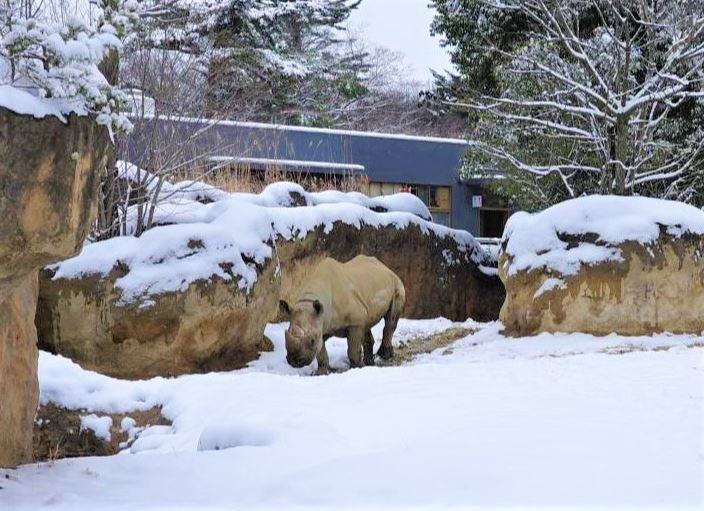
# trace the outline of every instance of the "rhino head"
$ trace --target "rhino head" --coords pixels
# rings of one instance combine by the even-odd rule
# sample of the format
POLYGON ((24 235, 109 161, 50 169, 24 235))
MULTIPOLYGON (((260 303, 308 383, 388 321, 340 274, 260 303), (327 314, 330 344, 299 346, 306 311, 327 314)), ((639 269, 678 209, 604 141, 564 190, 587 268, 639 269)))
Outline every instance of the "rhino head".
POLYGON ((308 365, 316 358, 323 346, 323 306, 319 300, 307 300, 299 301, 291 308, 287 302, 281 300, 280 305, 281 312, 290 320, 290 325, 285 334, 285 340, 287 355, 287 362, 292 366, 298 368, 308 365))

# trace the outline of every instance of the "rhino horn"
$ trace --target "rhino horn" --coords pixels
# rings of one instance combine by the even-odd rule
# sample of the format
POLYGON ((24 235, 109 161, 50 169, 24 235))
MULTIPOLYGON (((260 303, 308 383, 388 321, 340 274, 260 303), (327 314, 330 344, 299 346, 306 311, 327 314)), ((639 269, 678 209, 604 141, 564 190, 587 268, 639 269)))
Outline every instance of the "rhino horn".
POLYGON ((291 325, 289 329, 289 334, 294 338, 298 339, 302 338, 305 334, 304 330, 300 327, 297 325, 291 325))

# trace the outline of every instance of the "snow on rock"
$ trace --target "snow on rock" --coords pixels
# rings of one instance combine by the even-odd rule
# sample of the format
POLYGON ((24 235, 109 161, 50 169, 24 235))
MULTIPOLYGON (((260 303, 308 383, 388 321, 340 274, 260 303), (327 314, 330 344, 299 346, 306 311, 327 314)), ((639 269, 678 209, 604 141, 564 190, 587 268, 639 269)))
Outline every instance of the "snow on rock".
MULTIPOLYGON (((307 377, 258 369, 140 381, 120 381, 83 370, 67 359, 41 351, 39 373, 42 401, 56 399, 59 404, 93 409, 95 414, 159 405, 173 425, 152 427, 140 432, 132 448, 117 456, 78 458, 22 466, 1 481, 0 506, 15 510, 44 508, 74 510, 160 509, 401 508, 493 508, 498 507, 575 508, 698 507, 701 503, 701 457, 702 359, 701 336, 607 337, 544 334, 528 340, 503 338, 500 323, 474 325, 479 331, 454 343, 451 350, 438 350, 403 366, 391 368, 368 367, 322 377, 307 377), (364 474, 364 484, 350 484, 350 474, 364 474)), ((448 324, 444 319, 420 323, 402 320, 398 331, 430 331, 448 324)))
POLYGON ((21 115, 29 115, 38 118, 43 118, 49 116, 55 116, 63 122, 67 122, 60 108, 49 100, 37 97, 24 90, 8 85, 0 85, 0 107, 5 108, 21 115))
POLYGON ((133 127, 128 119, 117 111, 126 98, 120 89, 110 84, 98 67, 110 52, 122 51, 122 43, 120 39, 137 19, 137 2, 133 0, 119 0, 110 2, 92 2, 96 10, 90 18, 72 15, 55 22, 51 8, 39 4, 28 10, 10 6, 3 10, 3 22, 0 26, 0 106, 21 114, 42 117, 53 115, 65 122, 64 115, 75 114, 82 116, 92 114, 97 123, 122 131, 128 131, 133 127))
POLYGON ((81 416, 80 420, 81 420, 80 427, 81 431, 86 430, 91 430, 97 437, 106 441, 110 441, 111 437, 111 430, 113 423, 111 416, 99 416, 95 414, 91 414, 89 415, 81 416))
POLYGON ((621 261, 621 250, 616 246, 629 240, 645 245, 655 242, 663 231, 672 237, 680 237, 686 234, 704 234, 704 212, 692 206, 680 202, 640 197, 602 196, 596 195, 565 201, 536 214, 522 212, 514 214, 506 225, 502 242, 502 252, 508 258, 502 263, 508 266, 509 274, 534 269, 546 269, 562 275, 572 275, 578 272, 582 264, 595 264, 606 261, 621 261), (569 237, 577 240, 570 243, 569 237))
POLYGON ((546 332, 583 332, 601 336, 614 332, 624 335, 644 335, 664 332, 693 333, 704 331, 704 283, 701 278, 704 247, 704 212, 684 203, 639 197, 591 196, 564 202, 534 215, 516 214, 509 221, 503 237, 498 273, 506 288, 506 297, 499 317, 510 334, 523 336, 546 332))
POLYGON ((137 424, 135 420, 135 419, 126 416, 121 420, 120 431, 123 432, 128 432, 133 429, 136 425, 137 424))
POLYGON ((318 192, 307 192, 301 185, 290 182, 280 182, 269 184, 260 194, 248 193, 229 193, 203 182, 187 180, 178 182, 173 184, 126 161, 118 161, 117 166, 119 176, 132 182, 139 183, 149 191, 154 192, 159 182, 158 203, 184 200, 205 203, 231 199, 240 199, 258 206, 271 207, 313 206, 323 204, 355 204, 379 212, 409 212, 425 220, 432 221, 432 216, 424 203, 415 195, 403 192, 379 197, 370 197, 358 192, 344 192, 333 190, 318 192))
MULTIPOLYGON (((158 226, 147 231, 139 237, 127 236, 86 245, 78 256, 49 267, 54 272, 53 279, 69 279, 92 275, 106 276, 119 264, 129 270, 115 282, 116 288, 120 289, 124 304, 165 292, 184 290, 193 282, 217 277, 227 280, 234 278, 241 289, 250 289, 257 280, 257 266, 273 256, 273 240, 279 237, 287 240, 304 238, 306 234, 321 226, 329 233, 337 221, 357 227, 361 226, 406 228, 415 224, 425 233, 432 231, 441 238, 451 237, 478 261, 483 258, 483 250, 468 233, 429 222, 417 215, 429 213, 420 200, 409 194, 370 199, 361 194, 341 194, 326 192, 311 195, 294 183, 277 183, 269 186, 260 194, 228 194, 212 187, 163 184, 160 190, 169 198, 160 202, 154 213, 155 222, 158 226), (312 205, 304 207, 289 207, 293 191, 312 205), (399 208, 403 211, 376 212, 368 208, 380 206, 399 208), (214 201, 204 204, 197 200, 203 190, 214 201)), ((121 175, 132 178, 141 174, 135 166, 122 163, 120 169, 121 175)))

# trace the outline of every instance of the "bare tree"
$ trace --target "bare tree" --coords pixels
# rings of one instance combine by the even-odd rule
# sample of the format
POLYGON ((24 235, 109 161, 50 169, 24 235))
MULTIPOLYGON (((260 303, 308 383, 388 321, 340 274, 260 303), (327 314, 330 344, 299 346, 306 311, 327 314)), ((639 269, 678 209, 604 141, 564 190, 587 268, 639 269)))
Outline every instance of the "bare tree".
POLYGON ((521 14, 531 25, 526 44, 509 53, 494 46, 488 48, 506 58, 503 93, 495 96, 480 96, 465 106, 478 113, 484 123, 485 135, 473 145, 479 154, 475 166, 497 165, 531 175, 539 181, 544 178, 554 185, 557 179, 569 197, 592 191, 621 194, 642 193, 683 199, 691 195, 692 174, 701 174, 704 140, 701 129, 692 125, 692 112, 701 108, 704 78, 704 11, 702 2, 687 0, 488 0, 485 4, 497 14, 521 14))

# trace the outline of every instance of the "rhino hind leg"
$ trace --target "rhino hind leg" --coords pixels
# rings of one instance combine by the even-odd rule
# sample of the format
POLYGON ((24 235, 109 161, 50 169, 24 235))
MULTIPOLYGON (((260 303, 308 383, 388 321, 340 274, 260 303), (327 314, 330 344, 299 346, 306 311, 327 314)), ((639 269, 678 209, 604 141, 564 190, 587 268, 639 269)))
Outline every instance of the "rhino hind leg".
POLYGON ((375 365, 373 347, 374 349, 374 338, 372 334, 371 330, 367 330, 365 334, 364 343, 363 341, 364 363, 365 366, 371 366, 375 365))
POLYGON ((401 297, 397 295, 392 302, 385 316, 385 323, 383 331, 383 336, 381 345, 377 353, 382 360, 389 360, 393 358, 394 352, 392 341, 393 335, 396 329, 404 305, 404 301, 401 297))

